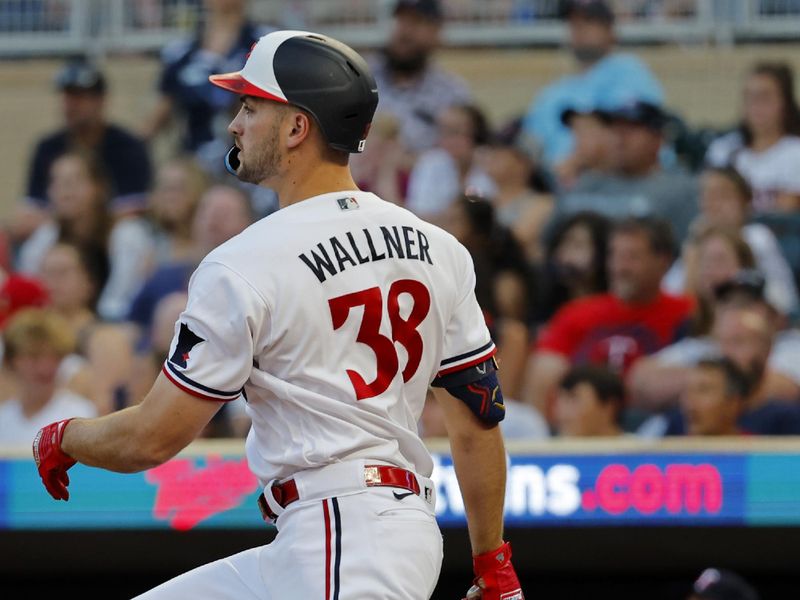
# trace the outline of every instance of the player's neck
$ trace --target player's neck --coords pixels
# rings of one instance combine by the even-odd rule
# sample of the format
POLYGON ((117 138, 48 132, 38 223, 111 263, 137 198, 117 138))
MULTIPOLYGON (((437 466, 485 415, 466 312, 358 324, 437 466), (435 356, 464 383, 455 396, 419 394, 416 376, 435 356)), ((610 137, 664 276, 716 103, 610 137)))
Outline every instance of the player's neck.
POLYGON ((328 162, 298 161, 298 166, 285 176, 278 182, 272 182, 266 187, 271 187, 277 194, 281 208, 322 194, 340 191, 351 191, 359 189, 353 178, 348 166, 343 166, 328 162))

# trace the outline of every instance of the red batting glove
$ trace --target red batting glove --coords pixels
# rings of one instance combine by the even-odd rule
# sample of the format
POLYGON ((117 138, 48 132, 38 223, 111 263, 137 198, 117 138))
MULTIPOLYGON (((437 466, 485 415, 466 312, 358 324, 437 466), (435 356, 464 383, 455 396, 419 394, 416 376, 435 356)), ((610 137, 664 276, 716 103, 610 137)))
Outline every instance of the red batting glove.
POLYGON ((67 470, 77 462, 61 450, 61 444, 66 426, 71 419, 66 419, 43 427, 36 435, 33 442, 33 455, 41 478, 45 487, 52 497, 57 500, 68 500, 69 494, 67 488, 69 481, 67 470))
POLYGON ((511 546, 506 542, 495 550, 473 557, 473 564, 475 576, 474 584, 464 600, 525 600, 519 580, 511 563, 511 546))

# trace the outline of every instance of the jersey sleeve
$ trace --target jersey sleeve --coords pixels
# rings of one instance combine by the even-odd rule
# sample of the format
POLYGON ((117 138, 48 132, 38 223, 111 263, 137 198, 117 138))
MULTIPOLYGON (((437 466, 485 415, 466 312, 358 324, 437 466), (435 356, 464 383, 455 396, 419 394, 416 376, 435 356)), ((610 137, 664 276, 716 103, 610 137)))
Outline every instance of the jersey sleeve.
POLYGON ((446 329, 445 334, 443 358, 440 363, 437 377, 450 374, 484 362, 496 354, 496 347, 491 338, 482 310, 478 303, 474 292, 476 279, 472 260, 467 251, 461 246, 464 265, 464 275, 461 279, 462 285, 460 295, 446 329))
POLYGON ((256 343, 268 314, 265 303, 242 277, 224 265, 217 263, 202 263, 190 280, 187 306, 175 326, 175 334, 162 371, 177 387, 194 396, 207 400, 228 401, 238 398, 251 372, 256 343))

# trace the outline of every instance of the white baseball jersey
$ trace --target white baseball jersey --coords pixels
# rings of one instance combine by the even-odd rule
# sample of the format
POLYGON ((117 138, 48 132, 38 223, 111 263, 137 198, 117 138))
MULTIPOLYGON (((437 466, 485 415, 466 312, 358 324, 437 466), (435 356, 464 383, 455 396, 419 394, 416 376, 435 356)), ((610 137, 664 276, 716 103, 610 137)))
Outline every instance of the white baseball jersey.
POLYGON ((213 400, 232 400, 244 393, 252 423, 246 446, 249 465, 262 482, 289 476, 298 471, 348 459, 380 460, 429 476, 433 465, 416 430, 429 385, 435 377, 484 361, 496 352, 474 294, 475 276, 471 259, 465 248, 448 233, 365 191, 322 194, 284 208, 256 223, 209 254, 190 280, 188 304, 178 323, 164 372, 178 387, 195 396, 213 400))

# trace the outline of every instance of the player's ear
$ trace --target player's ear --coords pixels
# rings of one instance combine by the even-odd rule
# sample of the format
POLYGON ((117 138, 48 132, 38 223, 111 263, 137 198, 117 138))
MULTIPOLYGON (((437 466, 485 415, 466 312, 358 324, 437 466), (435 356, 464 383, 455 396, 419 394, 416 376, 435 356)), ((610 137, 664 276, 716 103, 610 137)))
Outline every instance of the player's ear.
POLYGON ((288 129, 287 148, 292 149, 298 147, 310 134, 312 125, 310 115, 301 110, 295 110, 289 113, 288 120, 288 129))

